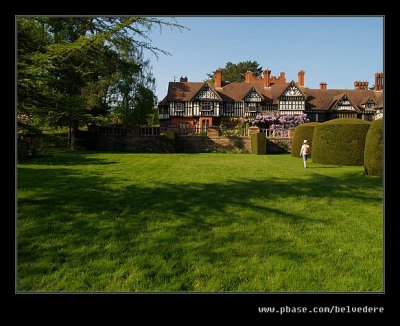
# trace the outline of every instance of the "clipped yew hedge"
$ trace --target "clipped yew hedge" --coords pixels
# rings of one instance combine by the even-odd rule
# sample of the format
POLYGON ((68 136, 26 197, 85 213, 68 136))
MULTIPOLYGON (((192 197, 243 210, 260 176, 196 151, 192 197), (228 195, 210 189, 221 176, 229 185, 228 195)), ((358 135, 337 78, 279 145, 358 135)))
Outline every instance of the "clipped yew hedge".
POLYGON ((261 155, 265 155, 266 153, 266 138, 264 133, 255 133, 251 135, 251 149, 253 154, 261 155))
MULTIPOLYGON (((304 142, 305 138, 312 149, 313 137, 313 135, 315 126, 319 124, 318 122, 310 122, 298 126, 295 128, 294 137, 292 141, 291 148, 291 155, 295 157, 300 157, 299 153, 300 154, 301 147, 303 144, 303 140, 304 142)), ((310 154, 312 155, 312 151, 310 154)))
POLYGON ((361 166, 364 164, 364 153, 366 136, 371 123, 360 119, 350 118, 338 118, 316 125, 314 129, 312 150, 314 163, 338 165, 361 166))
POLYGON ((379 120, 374 120, 371 124, 366 137, 364 156, 364 168, 365 174, 370 175, 382 175, 383 171, 383 119, 377 119, 379 120))

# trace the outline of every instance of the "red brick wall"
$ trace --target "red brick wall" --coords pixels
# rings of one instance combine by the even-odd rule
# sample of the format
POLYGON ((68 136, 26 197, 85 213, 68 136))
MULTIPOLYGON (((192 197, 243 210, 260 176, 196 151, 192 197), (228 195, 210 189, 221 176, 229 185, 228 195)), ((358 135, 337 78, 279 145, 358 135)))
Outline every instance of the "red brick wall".
POLYGON ((184 123, 189 123, 189 125, 194 126, 195 122, 194 123, 194 118, 188 117, 170 117, 170 125, 173 126, 179 126, 179 124, 184 123))

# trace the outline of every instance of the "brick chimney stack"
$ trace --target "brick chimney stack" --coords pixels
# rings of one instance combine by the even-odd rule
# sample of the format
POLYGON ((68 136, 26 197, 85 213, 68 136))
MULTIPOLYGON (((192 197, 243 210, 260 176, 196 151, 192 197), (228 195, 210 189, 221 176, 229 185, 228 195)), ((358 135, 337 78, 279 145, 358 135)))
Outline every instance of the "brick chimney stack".
POLYGON ((375 84, 374 89, 375 91, 379 91, 383 90, 383 72, 379 72, 375 73, 375 84))
POLYGON ((327 83, 325 82, 320 82, 319 86, 320 84, 320 87, 321 90, 326 90, 327 88, 327 83))
POLYGON ((245 74, 245 81, 246 83, 250 83, 253 79, 253 72, 251 71, 247 71, 245 74))
POLYGON ((264 87, 270 87, 270 77, 271 71, 267 69, 263 71, 263 77, 264 87))
POLYGON ((187 76, 183 77, 181 75, 180 80, 180 82, 188 82, 188 80, 187 76))
POLYGON ((355 81, 354 84, 354 89, 357 90, 368 90, 368 82, 366 81, 355 81))
POLYGON ((299 86, 303 86, 304 88, 304 79, 305 71, 302 70, 298 72, 298 84, 299 86))
POLYGON ((215 71, 215 88, 221 88, 222 86, 222 70, 223 69, 219 68, 215 71))

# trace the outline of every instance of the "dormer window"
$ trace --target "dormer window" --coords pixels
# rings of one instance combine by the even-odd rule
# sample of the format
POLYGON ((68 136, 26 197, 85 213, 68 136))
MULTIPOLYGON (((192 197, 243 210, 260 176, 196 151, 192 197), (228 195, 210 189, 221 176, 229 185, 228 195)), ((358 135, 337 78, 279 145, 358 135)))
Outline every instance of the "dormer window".
POLYGON ((365 108, 374 108, 375 106, 375 104, 373 100, 371 99, 369 99, 365 104, 365 108))

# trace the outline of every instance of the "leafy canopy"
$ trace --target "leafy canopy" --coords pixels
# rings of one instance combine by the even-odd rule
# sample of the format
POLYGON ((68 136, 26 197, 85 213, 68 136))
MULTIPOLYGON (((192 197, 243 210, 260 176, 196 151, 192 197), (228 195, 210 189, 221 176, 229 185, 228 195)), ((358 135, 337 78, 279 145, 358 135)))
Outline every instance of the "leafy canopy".
MULTIPOLYGON (((255 61, 243 61, 236 64, 231 62, 227 62, 226 66, 222 68, 222 80, 229 83, 234 82, 241 82, 245 81, 244 76, 247 71, 252 71, 255 76, 262 76, 262 67, 260 67, 260 64, 255 61)), ((206 74, 210 78, 206 80, 210 82, 215 82, 215 72, 206 74)))

